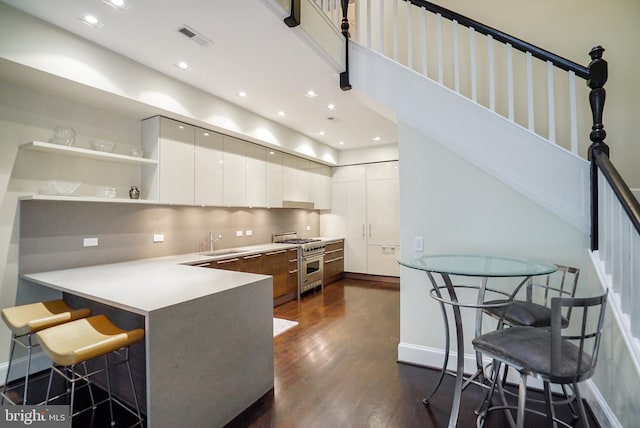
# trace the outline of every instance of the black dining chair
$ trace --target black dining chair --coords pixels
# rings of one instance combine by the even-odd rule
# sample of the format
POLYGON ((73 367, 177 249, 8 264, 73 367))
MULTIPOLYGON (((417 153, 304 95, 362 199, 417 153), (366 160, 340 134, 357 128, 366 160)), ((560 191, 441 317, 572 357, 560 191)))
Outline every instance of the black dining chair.
POLYGON ((580 417, 583 419, 584 426, 589 426, 579 389, 578 383, 588 379, 592 376, 596 366, 607 297, 607 293, 600 296, 584 298, 562 298, 556 297, 551 299, 551 321, 549 329, 517 326, 493 331, 476 337, 472 342, 476 350, 493 359, 493 367, 490 390, 479 410, 478 426, 482 426, 489 411, 504 409, 507 413, 507 418, 512 426, 519 428, 524 427, 525 410, 547 416, 547 426, 557 426, 558 422, 569 427, 567 423, 557 419, 554 412, 550 384, 572 385, 580 417), (500 368, 503 364, 518 371, 520 376, 517 406, 509 405, 500 378, 500 368), (543 381, 545 400, 545 413, 526 407, 527 381, 528 375, 543 381), (495 406, 491 406, 492 398, 497 387, 502 404, 495 406), (563 314, 566 309, 573 313, 567 326, 563 314), (510 411, 517 407, 517 418, 515 424, 510 411))

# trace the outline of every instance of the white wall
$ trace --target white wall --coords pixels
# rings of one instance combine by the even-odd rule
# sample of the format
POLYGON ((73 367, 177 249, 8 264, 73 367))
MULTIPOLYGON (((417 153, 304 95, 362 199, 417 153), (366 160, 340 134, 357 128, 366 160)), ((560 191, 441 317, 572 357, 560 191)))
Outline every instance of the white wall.
MULTIPOLYGON (((401 253, 403 257, 413 256, 412 243, 414 236, 424 236, 424 254, 447 253, 480 253, 535 257, 550 261, 580 267, 583 273, 578 286, 578 295, 594 295, 603 291, 593 274, 587 251, 589 243, 586 235, 425 136, 401 121, 399 127, 401 207, 401 253)), ((439 306, 428 295, 429 286, 425 273, 401 268, 401 316, 399 360, 436 367, 442 363, 441 351, 444 347, 444 336, 439 306)), ((608 323, 607 340, 594 381, 597 387, 596 394, 602 394, 604 401, 589 401, 598 413, 605 413, 611 409, 622 423, 638 411, 631 397, 638 397, 640 383, 617 333, 615 324, 608 323), (630 370, 621 371, 612 369, 619 364, 630 370), (620 394, 620 387, 631 395, 620 394)), ((470 339, 473 335, 473 321, 465 323, 466 352, 469 371, 473 366, 470 339)), ((463 317, 469 320, 473 313, 463 310, 463 317)), ((508 288, 509 282, 498 282, 499 287, 508 288)))

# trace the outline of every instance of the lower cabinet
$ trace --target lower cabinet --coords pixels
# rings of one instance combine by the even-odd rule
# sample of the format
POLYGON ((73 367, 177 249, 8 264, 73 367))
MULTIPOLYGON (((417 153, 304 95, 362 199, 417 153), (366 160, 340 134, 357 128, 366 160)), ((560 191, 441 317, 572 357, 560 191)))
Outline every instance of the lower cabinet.
POLYGON ((273 294, 274 300, 287 294, 288 277, 289 267, 289 250, 286 249, 264 253, 263 264, 263 274, 273 276, 273 294))
POLYGON ((293 248, 288 250, 288 257, 289 261, 288 268, 287 293, 286 291, 287 297, 292 295, 297 298, 297 296, 299 285, 298 255, 298 248, 293 248))
POLYGON ((342 278, 344 271, 344 241, 341 240, 336 242, 327 243, 325 247, 323 274, 323 281, 324 285, 330 284, 330 283, 342 278))
POLYGON ((193 266, 239 271, 243 272, 270 275, 273 277, 273 290, 274 306, 278 305, 297 298, 298 284, 298 249, 297 248, 286 249, 243 256, 236 256, 193 265, 193 266))

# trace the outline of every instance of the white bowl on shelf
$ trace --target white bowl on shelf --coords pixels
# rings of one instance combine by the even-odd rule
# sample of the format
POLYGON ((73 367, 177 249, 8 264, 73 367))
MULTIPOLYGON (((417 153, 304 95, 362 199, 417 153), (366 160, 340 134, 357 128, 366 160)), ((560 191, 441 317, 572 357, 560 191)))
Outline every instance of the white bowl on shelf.
POLYGON ((44 191, 45 194, 54 195, 65 196, 69 196, 73 194, 79 187, 82 183, 81 182, 62 180, 49 180, 44 191))
POLYGON ((110 141, 104 140, 91 140, 90 143, 92 149, 98 151, 110 153, 114 150, 115 146, 115 143, 110 141))
POLYGON ((135 147, 130 149, 130 155, 134 157, 139 157, 139 158, 143 157, 144 153, 143 149, 135 147))
POLYGON ((99 187, 96 191, 96 197, 103 198, 115 198, 116 196, 116 191, 115 187, 103 186, 105 187, 99 187))

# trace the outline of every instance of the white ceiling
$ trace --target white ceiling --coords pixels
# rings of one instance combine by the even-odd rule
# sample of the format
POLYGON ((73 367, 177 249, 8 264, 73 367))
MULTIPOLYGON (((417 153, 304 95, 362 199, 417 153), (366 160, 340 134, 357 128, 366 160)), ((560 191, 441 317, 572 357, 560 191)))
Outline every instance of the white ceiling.
POLYGON ((101 0, 1 0, 6 3, 159 71, 284 125, 339 150, 396 143, 396 127, 394 123, 360 102, 362 96, 354 91, 341 91, 338 82, 339 69, 326 60, 301 37, 299 28, 291 29, 282 22, 286 13, 265 0, 183 0, 177 1, 127 0, 129 7, 121 12, 101 0), (185 24, 213 42, 204 48, 176 31, 185 24), (78 19, 88 14, 96 16, 102 24, 98 29, 90 26, 78 19), (191 68, 187 71, 180 70, 175 64, 186 61, 191 68), (305 95, 308 90, 314 90, 319 96, 311 98, 305 95), (240 90, 248 92, 245 100, 237 95, 240 90), (329 103, 335 104, 334 111, 327 108, 329 103), (277 115, 278 111, 286 112, 284 118, 277 115))

